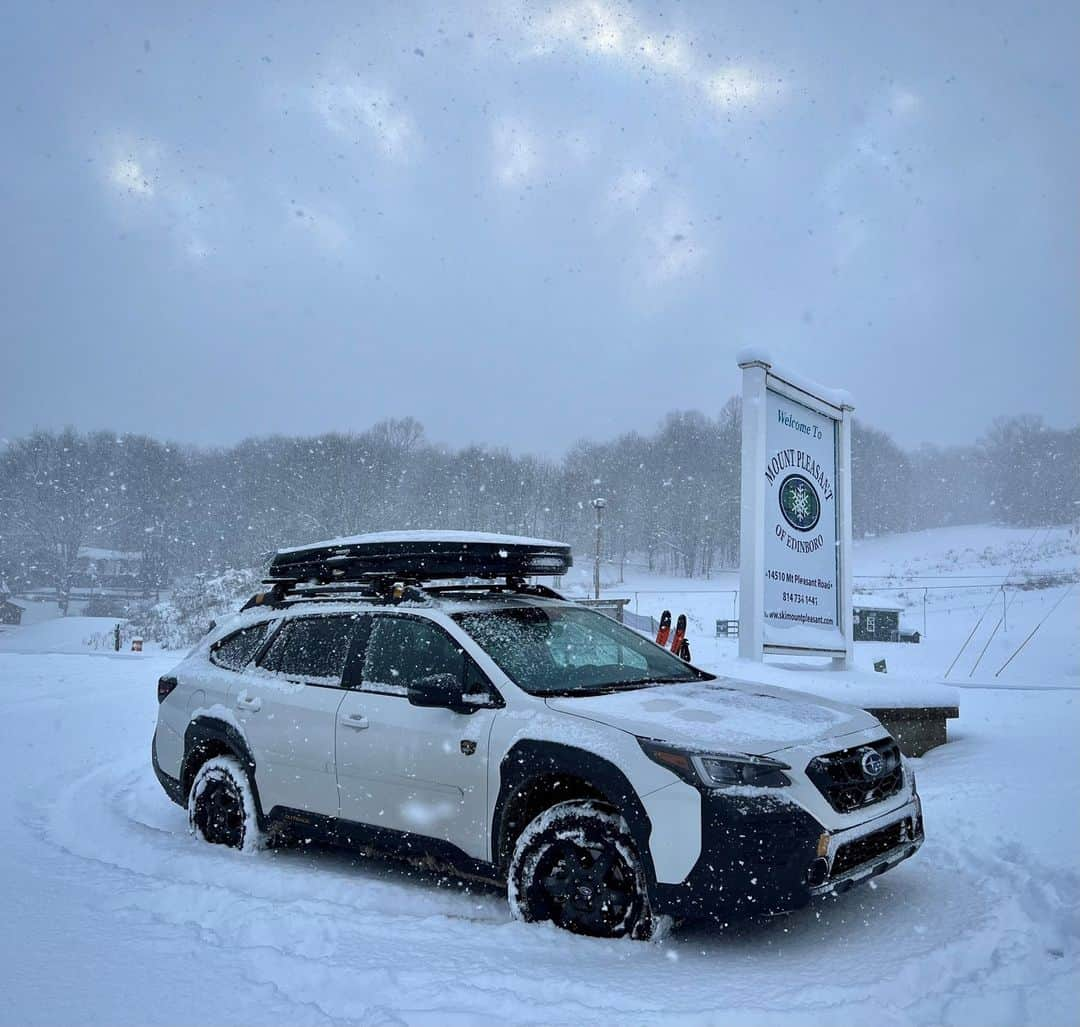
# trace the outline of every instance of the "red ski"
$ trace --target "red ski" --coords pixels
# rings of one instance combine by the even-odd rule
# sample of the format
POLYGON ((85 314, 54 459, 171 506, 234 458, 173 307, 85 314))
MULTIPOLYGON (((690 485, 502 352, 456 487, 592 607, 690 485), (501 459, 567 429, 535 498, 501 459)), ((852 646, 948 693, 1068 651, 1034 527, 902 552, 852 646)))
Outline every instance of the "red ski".
POLYGON ((691 663, 691 653, 688 641, 684 638, 679 649, 678 655, 684 662, 691 663))
POLYGON ((685 614, 680 614, 677 620, 675 630, 671 640, 670 651, 678 655, 685 639, 687 623, 687 619, 685 614))
POLYGON ((662 613, 656 638, 656 644, 665 648, 671 629, 671 614, 669 610, 664 610, 662 613))

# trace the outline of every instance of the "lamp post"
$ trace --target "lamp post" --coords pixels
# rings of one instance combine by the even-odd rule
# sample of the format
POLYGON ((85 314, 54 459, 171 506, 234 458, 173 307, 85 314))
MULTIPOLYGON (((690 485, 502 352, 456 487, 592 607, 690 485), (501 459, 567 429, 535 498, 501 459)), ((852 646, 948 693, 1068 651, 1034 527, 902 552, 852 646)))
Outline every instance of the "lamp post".
POLYGON ((602 542, 602 526, 603 512, 606 505, 606 499, 597 497, 591 501, 596 513, 596 529, 594 571, 594 599, 600 599, 600 565, 602 542))

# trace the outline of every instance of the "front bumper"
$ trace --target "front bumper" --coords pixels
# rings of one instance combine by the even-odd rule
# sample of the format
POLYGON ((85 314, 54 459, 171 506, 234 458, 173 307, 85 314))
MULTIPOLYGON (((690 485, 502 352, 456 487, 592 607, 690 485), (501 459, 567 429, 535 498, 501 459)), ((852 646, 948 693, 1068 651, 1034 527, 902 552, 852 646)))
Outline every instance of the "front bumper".
POLYGON ((808 874, 809 889, 812 895, 844 892, 854 885, 886 871, 914 854, 923 843, 924 835, 921 801, 916 793, 902 808, 850 829, 828 835, 825 855, 812 866, 808 874))
POLYGON ((776 914, 804 907, 815 896, 847 890, 855 884, 884 872, 915 853, 924 838, 920 799, 914 792, 905 804, 845 830, 829 832, 801 806, 781 796, 743 796, 711 792, 702 796, 702 853, 685 881, 677 884, 655 884, 650 891, 654 912, 688 918, 741 918, 776 914))

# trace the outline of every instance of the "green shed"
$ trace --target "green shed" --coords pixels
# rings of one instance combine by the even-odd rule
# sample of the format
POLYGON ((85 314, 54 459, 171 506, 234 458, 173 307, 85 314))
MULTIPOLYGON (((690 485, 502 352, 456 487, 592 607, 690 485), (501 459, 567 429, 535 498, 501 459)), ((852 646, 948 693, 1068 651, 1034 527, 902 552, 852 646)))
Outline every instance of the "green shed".
POLYGON ((21 623, 21 618, 23 613, 23 609, 22 605, 4 596, 0 596, 0 625, 17 626, 21 623))
POLYGON ((903 604, 893 600, 874 595, 858 594, 853 597, 853 636, 856 641, 898 642, 900 634, 900 615, 905 608, 903 604))

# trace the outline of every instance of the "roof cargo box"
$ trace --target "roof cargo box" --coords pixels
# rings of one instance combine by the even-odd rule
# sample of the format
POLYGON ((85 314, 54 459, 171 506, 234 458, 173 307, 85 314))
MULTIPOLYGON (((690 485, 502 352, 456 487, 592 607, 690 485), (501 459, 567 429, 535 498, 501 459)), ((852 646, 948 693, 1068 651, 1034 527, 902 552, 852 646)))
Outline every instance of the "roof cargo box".
POLYGON ((365 534, 279 550, 271 562, 268 581, 289 583, 308 582, 327 584, 391 577, 411 581, 428 581, 468 578, 518 578, 562 575, 571 567, 572 559, 570 545, 548 540, 474 532, 404 531, 365 534))

